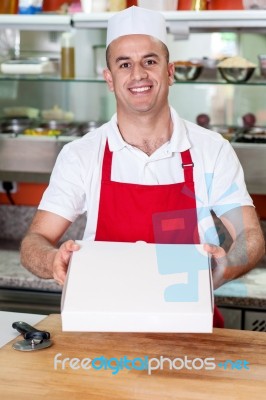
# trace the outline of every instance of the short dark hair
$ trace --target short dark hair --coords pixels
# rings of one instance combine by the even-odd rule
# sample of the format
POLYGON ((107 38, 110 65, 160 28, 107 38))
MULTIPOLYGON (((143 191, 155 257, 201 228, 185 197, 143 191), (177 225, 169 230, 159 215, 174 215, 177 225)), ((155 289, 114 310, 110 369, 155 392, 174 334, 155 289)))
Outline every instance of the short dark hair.
MULTIPOLYGON (((109 70, 110 70, 110 65, 111 49, 111 44, 113 43, 110 43, 107 48, 106 51, 106 64, 109 70)), ((161 43, 162 47, 165 53, 165 58, 166 56, 167 65, 169 62, 170 57, 169 55, 169 51, 166 45, 162 42, 161 43)))

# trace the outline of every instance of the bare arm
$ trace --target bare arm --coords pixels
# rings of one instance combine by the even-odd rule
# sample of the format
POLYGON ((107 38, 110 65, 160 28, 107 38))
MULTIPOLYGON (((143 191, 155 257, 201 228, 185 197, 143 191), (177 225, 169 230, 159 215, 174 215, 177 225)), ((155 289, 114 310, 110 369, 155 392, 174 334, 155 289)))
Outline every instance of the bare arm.
POLYGON ((70 240, 62 244, 59 249, 55 248, 58 242, 71 223, 71 222, 55 214, 45 211, 37 211, 35 216, 29 229, 21 244, 21 262, 24 267, 34 274, 42 278, 54 278, 58 283, 63 284, 66 274, 68 263, 72 252, 79 249, 79 247, 74 241, 70 240))
POLYGON ((220 247, 211 245, 205 245, 205 249, 212 255, 213 263, 213 281, 215 289, 227 282, 243 275, 255 267, 258 262, 263 256, 265 253, 265 243, 261 227, 254 208, 250 206, 243 206, 230 211, 222 216, 221 220, 229 232, 233 240, 231 247, 227 253, 220 247))

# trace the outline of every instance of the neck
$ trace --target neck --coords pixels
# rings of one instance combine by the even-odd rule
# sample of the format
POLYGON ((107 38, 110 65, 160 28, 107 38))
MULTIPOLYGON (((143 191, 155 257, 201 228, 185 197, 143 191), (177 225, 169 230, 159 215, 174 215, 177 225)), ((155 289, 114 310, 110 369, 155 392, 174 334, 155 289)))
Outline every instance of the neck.
POLYGON ((123 139, 129 144, 143 151, 149 156, 165 143, 170 140, 173 129, 173 125, 169 108, 168 106, 157 115, 153 115, 146 113, 133 114, 128 115, 124 113, 117 111, 118 126, 123 139))

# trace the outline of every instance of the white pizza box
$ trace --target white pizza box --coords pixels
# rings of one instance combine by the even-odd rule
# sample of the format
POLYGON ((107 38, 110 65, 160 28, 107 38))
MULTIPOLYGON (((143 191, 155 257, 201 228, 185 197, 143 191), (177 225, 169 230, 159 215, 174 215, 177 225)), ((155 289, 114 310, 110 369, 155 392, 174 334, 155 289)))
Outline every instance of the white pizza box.
POLYGON ((110 332, 212 332, 213 320, 213 295, 211 271, 209 256, 203 249, 202 245, 149 244, 144 242, 128 243, 91 241, 78 241, 81 248, 73 253, 69 266, 68 272, 62 295, 61 309, 62 327, 63 331, 110 332))

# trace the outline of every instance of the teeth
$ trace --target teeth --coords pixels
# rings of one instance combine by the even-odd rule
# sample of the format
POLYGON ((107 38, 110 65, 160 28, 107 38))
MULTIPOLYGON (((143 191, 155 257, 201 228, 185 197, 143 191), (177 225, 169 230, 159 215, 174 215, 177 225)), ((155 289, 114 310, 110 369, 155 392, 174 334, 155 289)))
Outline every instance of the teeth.
POLYGON ((139 92, 144 92, 150 90, 150 86, 148 87, 136 88, 132 88, 131 91, 134 92, 141 93, 139 92))

